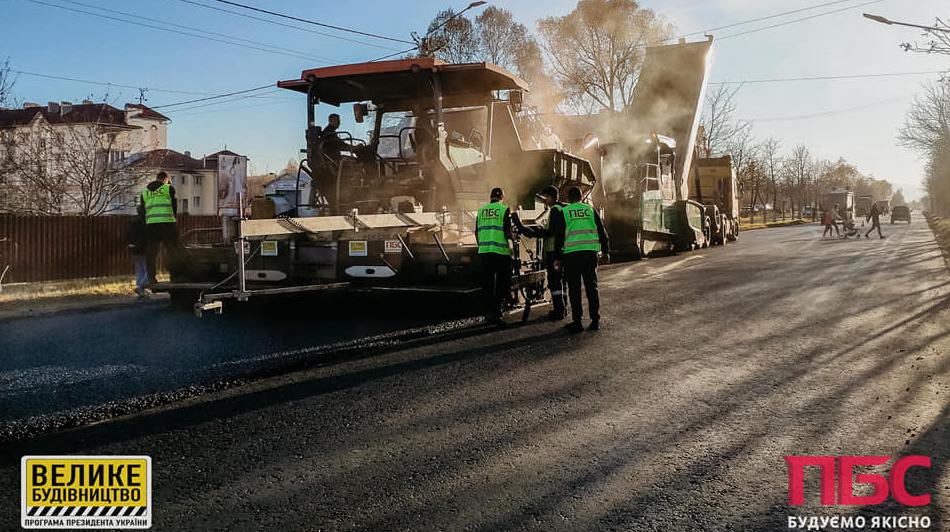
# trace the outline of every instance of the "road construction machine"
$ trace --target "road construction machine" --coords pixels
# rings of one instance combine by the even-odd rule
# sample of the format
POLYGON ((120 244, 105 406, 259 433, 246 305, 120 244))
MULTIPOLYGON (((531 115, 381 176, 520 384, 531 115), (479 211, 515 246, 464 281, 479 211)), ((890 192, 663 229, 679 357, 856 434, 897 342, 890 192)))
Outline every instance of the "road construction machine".
MULTIPOLYGON (((187 246, 187 259, 171 269, 171 281, 155 287, 170 292, 175 301, 194 305, 196 312, 221 311, 223 299, 246 300, 253 296, 333 290, 475 294, 480 290, 474 213, 488 198, 491 187, 503 187, 510 207, 525 224, 541 223, 544 215, 535 194, 550 184, 564 191, 576 185, 588 196, 596 181, 589 162, 556 148, 526 149, 516 119, 527 83, 493 64, 447 64, 432 57, 335 66, 305 70, 298 78, 278 82, 278 87, 306 95, 306 158, 299 163, 298 178, 309 179, 313 193, 281 211, 265 199, 256 199, 250 213, 225 220, 222 243, 212 246, 187 246), (317 117, 344 105, 353 106, 353 131, 320 127, 317 117)), ((540 241, 516 235, 511 301, 525 309, 542 301, 545 281, 540 241)))
POLYGON ((723 245, 728 241, 736 241, 739 233, 739 202, 740 194, 731 156, 727 155, 722 157, 712 158, 697 158, 693 167, 693 185, 690 190, 690 199, 704 206, 704 225, 706 229, 706 239, 710 244, 723 245))
POLYGON ((606 143, 599 190, 605 211, 605 223, 611 237, 612 255, 637 258, 661 249, 689 249, 708 245, 707 211, 704 205, 690 198, 689 182, 707 76, 712 38, 707 41, 648 47, 630 106, 612 118, 606 143))

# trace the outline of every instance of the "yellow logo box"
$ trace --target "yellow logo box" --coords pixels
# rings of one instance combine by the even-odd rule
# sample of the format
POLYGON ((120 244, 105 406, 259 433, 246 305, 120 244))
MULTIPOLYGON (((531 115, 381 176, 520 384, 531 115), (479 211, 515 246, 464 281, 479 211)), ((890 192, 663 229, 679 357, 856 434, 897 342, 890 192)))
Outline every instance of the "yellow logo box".
POLYGON ((21 483, 24 512, 35 507, 145 507, 151 509, 151 461, 149 456, 23 456, 21 463, 21 483))

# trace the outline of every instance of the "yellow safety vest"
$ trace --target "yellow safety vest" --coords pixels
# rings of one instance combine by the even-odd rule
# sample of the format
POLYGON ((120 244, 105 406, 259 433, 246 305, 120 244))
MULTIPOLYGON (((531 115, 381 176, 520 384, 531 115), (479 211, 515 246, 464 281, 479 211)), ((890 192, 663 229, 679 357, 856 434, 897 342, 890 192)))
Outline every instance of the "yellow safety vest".
POLYGON ((510 255, 510 249, 504 231, 504 217, 508 210, 507 206, 499 202, 493 202, 485 205, 478 210, 477 217, 477 233, 479 248, 478 253, 492 253, 504 255, 510 255))
POLYGON ((601 251, 599 236, 595 220, 595 214, 593 208, 585 203, 573 203, 564 207, 566 229, 564 249, 565 254, 581 251, 592 251, 597 252, 601 251))
POLYGON ((154 191, 147 189, 142 193, 142 199, 145 210, 146 224, 169 223, 175 223, 175 219, 171 195, 171 187, 167 184, 163 184, 154 191))

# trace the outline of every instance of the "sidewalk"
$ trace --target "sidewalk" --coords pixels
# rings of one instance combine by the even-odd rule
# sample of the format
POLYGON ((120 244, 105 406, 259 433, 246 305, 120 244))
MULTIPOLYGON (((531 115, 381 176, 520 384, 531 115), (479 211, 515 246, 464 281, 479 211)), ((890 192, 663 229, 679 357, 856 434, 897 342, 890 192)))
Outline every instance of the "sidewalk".
POLYGON ((139 298, 133 293, 134 283, 132 276, 113 277, 3 285, 0 294, 0 320, 49 314, 64 311, 146 303, 152 301, 164 301, 169 297, 165 294, 151 295, 145 300, 139 298))

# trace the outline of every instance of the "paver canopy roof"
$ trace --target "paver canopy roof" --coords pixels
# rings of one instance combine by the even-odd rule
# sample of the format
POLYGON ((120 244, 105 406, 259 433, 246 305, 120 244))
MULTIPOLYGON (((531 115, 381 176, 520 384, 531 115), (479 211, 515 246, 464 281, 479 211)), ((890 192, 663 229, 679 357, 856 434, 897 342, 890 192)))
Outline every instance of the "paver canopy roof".
POLYGON ((352 64, 305 70, 299 79, 278 82, 278 87, 307 92, 310 81, 316 84, 318 96, 322 102, 337 105, 342 103, 370 101, 379 104, 397 104, 401 101, 409 101, 432 95, 432 90, 429 73, 433 73, 439 80, 445 97, 451 100, 447 105, 462 105, 482 103, 490 91, 514 89, 528 90, 528 85, 525 81, 497 66, 489 63, 451 64, 432 58, 414 58, 409 59, 352 64))

